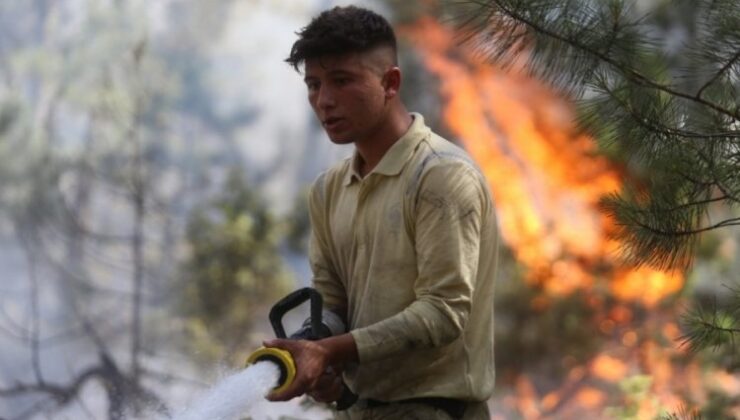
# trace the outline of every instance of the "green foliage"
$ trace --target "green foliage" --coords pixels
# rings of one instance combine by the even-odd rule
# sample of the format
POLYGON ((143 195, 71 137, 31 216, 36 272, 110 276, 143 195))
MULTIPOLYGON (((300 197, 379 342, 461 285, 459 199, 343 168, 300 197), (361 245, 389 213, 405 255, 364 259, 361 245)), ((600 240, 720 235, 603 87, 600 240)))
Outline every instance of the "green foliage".
MULTIPOLYGON (((658 420, 700 420, 705 419, 699 411, 695 410, 691 410, 685 407, 681 407, 677 413, 667 413, 662 415, 658 417, 658 420)), ((718 417, 709 417, 712 418, 720 418, 718 417)))
POLYGON ((6 132, 10 130, 12 126, 14 121, 17 117, 17 109, 11 105, 7 103, 2 103, 0 106, 0 136, 3 136, 6 132))
POLYGON ((624 379, 619 382, 619 387, 623 400, 623 405, 616 407, 609 407, 605 410, 605 414, 610 418, 625 420, 641 420, 640 408, 647 406, 659 408, 663 413, 655 417, 655 420, 700 420, 704 418, 699 410, 691 409, 687 406, 683 405, 677 408, 678 412, 672 412, 665 407, 661 407, 659 399, 650 392, 653 380, 651 376, 647 375, 636 375, 624 379))
POLYGON ((28 241, 37 236, 48 223, 59 223, 64 217, 62 206, 62 194, 56 187, 62 174, 68 167, 68 162, 52 153, 45 145, 45 139, 33 132, 29 119, 30 109, 22 104, 6 98, 6 102, 0 103, 0 159, 3 163, 0 167, 0 213, 13 224, 16 235, 28 241))
POLYGON ((3 192, 0 196, 0 208, 1 210, 8 194, 8 189, 16 171, 14 165, 10 165, 10 156, 17 152, 11 133, 16 125, 20 111, 16 105, 5 99, 0 102, 0 161, 9 163, 0 166, 0 186, 3 192))
POLYGON ((288 246, 294 251, 307 254, 310 230, 310 225, 308 205, 308 189, 305 189, 296 195, 293 207, 288 217, 286 238, 288 246))
POLYGON ((738 398, 729 396, 726 393, 715 390, 709 390, 707 400, 703 407, 699 408, 690 408, 684 405, 678 408, 676 412, 665 413, 658 417, 658 420, 734 420, 737 418, 733 415, 733 409, 737 404, 738 398))
POLYGON ((682 316, 682 323, 685 333, 682 337, 683 344, 688 346, 689 350, 695 352, 705 349, 713 349, 718 362, 730 370, 740 370, 740 355, 737 351, 737 342, 740 337, 740 288, 726 287, 730 292, 724 302, 719 302, 715 299, 707 302, 697 301, 691 309, 682 316))
POLYGON ((188 319, 188 329, 194 339, 194 345, 197 351, 208 358, 229 358, 250 348, 249 333, 258 316, 262 317, 271 304, 288 292, 291 280, 283 266, 278 251, 280 228, 256 192, 247 185, 241 172, 233 169, 229 174, 221 193, 211 201, 195 209, 189 218, 186 237, 190 250, 189 255, 181 270, 182 292, 179 305, 188 319))
POLYGON ((624 400, 623 404, 618 407, 609 407, 605 410, 605 414, 611 418, 626 420, 637 420, 640 406, 648 400, 652 398, 650 394, 650 389, 652 382, 652 378, 647 375, 635 375, 624 379, 618 384, 624 400))
POLYGON ((708 400, 700 412, 703 417, 698 417, 709 420, 711 419, 726 420, 735 420, 736 418, 733 414, 733 410, 740 402, 740 398, 737 394, 733 395, 727 395, 726 393, 715 390, 710 390, 708 400))

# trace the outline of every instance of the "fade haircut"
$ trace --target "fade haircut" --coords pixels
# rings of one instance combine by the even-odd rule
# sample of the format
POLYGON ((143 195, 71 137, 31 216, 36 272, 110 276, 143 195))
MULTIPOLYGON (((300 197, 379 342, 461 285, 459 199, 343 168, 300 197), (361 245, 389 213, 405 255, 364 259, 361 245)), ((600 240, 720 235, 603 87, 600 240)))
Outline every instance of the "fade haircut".
POLYGON ((293 44, 289 57, 285 61, 299 71, 298 67, 308 59, 320 58, 326 56, 337 56, 352 53, 359 53, 368 51, 378 47, 392 47, 395 65, 397 48, 395 34, 389 22, 382 16, 372 11, 354 6, 334 8, 323 12, 317 16, 305 27, 296 33, 300 38, 293 44))

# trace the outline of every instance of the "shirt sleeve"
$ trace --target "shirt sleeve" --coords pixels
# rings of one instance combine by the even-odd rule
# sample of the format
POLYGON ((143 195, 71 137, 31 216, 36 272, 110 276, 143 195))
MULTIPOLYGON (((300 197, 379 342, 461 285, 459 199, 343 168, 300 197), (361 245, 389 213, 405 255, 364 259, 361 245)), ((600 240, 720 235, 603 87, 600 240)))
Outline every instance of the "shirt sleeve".
POLYGON ((415 211, 412 216, 418 275, 414 283, 415 300, 400 313, 372 325, 351 331, 357 345, 360 362, 376 361, 400 352, 424 348, 439 347, 450 343, 460 336, 465 326, 471 307, 472 294, 477 274, 481 229, 491 205, 485 182, 479 172, 466 164, 456 162, 436 166, 430 169, 422 179, 416 198, 415 211))
POLYGON ((311 228, 309 247, 309 261, 313 276, 312 281, 315 289, 322 295, 325 308, 342 316, 346 323, 347 295, 344 286, 330 257, 331 253, 328 238, 329 233, 325 203, 326 176, 322 174, 311 187, 309 195, 309 212, 311 228))

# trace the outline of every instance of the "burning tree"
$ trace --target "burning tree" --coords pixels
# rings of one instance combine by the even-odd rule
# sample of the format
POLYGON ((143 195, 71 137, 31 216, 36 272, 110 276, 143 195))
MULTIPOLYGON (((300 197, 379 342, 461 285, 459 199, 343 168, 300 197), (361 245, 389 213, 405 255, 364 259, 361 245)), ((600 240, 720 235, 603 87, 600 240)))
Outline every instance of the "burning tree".
MULTIPOLYGON (((623 162, 630 175, 621 192, 608 195, 600 205, 616 222, 613 234, 622 240, 621 252, 628 262, 663 269, 687 268, 691 264, 700 234, 717 229, 740 225, 737 211, 740 202, 740 4, 730 0, 661 2, 651 13, 642 15, 636 2, 614 1, 582 1, 495 0, 468 3, 457 8, 468 40, 499 64, 517 65, 525 55, 532 72, 573 96, 584 98, 579 105, 580 126, 594 134, 610 157, 623 162), (708 217, 715 204, 726 205, 723 212, 715 211, 708 217)), ((740 332, 740 297, 734 286, 729 286, 736 298, 723 310, 694 310, 687 315, 685 337, 692 349, 731 344, 740 332)))

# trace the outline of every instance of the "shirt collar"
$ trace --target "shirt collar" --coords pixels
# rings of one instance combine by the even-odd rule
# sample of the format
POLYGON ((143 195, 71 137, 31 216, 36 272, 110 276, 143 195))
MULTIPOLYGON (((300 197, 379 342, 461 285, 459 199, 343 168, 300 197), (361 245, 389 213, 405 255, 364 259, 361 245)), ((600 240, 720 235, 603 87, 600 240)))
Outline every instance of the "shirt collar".
MULTIPOLYGON (((388 150, 383 156, 381 160, 370 173, 382 174, 388 176, 394 176, 399 174, 412 155, 414 150, 421 140, 427 136, 430 130, 425 124, 423 116, 418 113, 411 113, 413 119, 412 123, 408 129, 388 150)), ((362 179, 357 169, 359 158, 356 148, 350 161, 350 166, 344 181, 345 186, 350 185, 354 179, 358 180, 362 179)))

